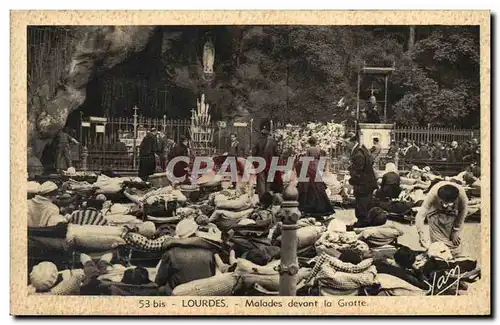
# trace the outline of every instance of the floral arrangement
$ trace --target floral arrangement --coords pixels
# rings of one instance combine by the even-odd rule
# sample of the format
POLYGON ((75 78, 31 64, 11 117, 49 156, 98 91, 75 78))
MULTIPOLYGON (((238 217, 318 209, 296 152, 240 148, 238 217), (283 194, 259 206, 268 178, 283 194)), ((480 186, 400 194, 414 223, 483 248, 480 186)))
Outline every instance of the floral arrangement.
POLYGON ((284 128, 276 129, 274 133, 275 138, 282 150, 292 149, 297 154, 304 153, 308 146, 308 141, 311 136, 316 138, 319 149, 328 152, 331 150, 336 148, 345 132, 345 128, 343 124, 331 122, 325 123, 316 123, 308 122, 305 126, 301 126, 288 124, 284 128))

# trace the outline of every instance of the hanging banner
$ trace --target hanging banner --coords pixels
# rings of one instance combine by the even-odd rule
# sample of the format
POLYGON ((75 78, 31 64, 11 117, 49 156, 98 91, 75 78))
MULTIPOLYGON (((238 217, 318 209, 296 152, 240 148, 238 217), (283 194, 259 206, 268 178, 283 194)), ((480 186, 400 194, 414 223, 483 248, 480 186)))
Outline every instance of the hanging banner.
POLYGON ((105 129, 104 125, 96 125, 96 132, 99 133, 105 133, 105 129))

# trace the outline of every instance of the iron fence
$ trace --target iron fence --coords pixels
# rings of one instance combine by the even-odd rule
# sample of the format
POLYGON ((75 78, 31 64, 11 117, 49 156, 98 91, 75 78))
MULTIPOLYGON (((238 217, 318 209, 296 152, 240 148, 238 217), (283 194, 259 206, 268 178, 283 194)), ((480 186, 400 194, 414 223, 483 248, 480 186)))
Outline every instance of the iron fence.
POLYGON ((460 143, 475 138, 479 139, 479 130, 448 128, 433 127, 427 126, 429 127, 407 127, 403 128, 399 127, 394 127, 393 132, 394 138, 397 142, 401 142, 406 139, 414 141, 418 143, 430 143, 439 141, 440 142, 451 143, 452 141, 456 141, 460 143))
MULTIPOLYGON (((181 136, 188 136, 191 123, 190 119, 181 119, 175 120, 164 118, 150 118, 136 115, 135 117, 128 117, 98 118, 93 121, 91 119, 83 120, 80 129, 80 142, 86 149, 86 165, 88 170, 95 170, 112 169, 116 171, 135 172, 138 168, 138 148, 145 135, 152 127, 164 133, 171 140, 178 142, 181 136)), ((212 147, 217 155, 226 152, 230 144, 230 134, 235 133, 245 156, 250 155, 258 135, 252 123, 221 124, 214 121, 212 125, 214 132, 212 147)), ((406 139, 420 142, 447 141, 466 141, 479 136, 479 130, 465 130, 434 128, 395 128, 392 133, 397 142, 406 139)), ((346 146, 339 145, 330 149, 328 153, 328 166, 331 171, 338 173, 348 169, 350 152, 346 146)), ((452 167, 449 163, 428 161, 422 162, 409 162, 399 158, 398 166, 401 171, 411 168, 411 164, 432 165, 442 169, 458 170, 463 167, 464 163, 455 163, 452 167)), ((82 166, 77 160, 82 152, 81 148, 74 148, 75 165, 82 166)), ((384 166, 388 158, 382 156, 380 168, 384 166)), ((280 123, 273 123, 273 129, 281 127, 280 123)))

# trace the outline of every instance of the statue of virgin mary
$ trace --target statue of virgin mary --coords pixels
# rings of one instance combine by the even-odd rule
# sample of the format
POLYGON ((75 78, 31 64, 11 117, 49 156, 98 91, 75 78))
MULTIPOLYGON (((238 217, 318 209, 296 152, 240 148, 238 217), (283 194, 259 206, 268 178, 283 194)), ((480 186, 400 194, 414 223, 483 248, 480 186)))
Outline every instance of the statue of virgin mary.
POLYGON ((211 40, 209 40, 205 43, 204 47, 203 56, 203 63, 204 73, 207 74, 213 74, 213 68, 215 56, 215 49, 213 44, 211 40))

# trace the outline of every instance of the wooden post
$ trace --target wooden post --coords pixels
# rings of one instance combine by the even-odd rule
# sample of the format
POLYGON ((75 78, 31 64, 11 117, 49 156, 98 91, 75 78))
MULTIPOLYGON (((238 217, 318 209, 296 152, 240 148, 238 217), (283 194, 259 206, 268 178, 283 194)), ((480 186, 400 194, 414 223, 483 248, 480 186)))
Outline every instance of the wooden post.
POLYGON ((137 116, 138 118, 137 111, 138 110, 137 106, 134 106, 133 111, 134 109, 134 113, 133 118, 134 116, 133 123, 133 169, 136 169, 136 158, 137 152, 136 148, 137 142, 136 144, 137 138, 137 116))
POLYGON ((282 224, 281 255, 281 263, 279 267, 280 280, 279 287, 279 296, 295 296, 299 267, 297 257, 297 229, 299 228, 297 224, 301 214, 298 208, 298 191, 295 184, 289 184, 283 192, 283 202, 280 210, 277 215, 278 219, 282 224))

